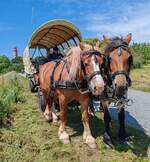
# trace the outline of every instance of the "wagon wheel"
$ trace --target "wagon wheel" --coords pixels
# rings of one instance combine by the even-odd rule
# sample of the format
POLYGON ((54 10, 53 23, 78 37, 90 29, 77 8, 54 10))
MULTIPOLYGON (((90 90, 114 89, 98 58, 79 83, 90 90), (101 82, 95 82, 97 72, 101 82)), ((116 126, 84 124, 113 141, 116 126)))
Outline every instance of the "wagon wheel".
POLYGON ((38 89, 38 93, 39 103, 39 110, 42 112, 44 112, 46 108, 46 104, 45 99, 42 92, 41 93, 40 89, 38 89))

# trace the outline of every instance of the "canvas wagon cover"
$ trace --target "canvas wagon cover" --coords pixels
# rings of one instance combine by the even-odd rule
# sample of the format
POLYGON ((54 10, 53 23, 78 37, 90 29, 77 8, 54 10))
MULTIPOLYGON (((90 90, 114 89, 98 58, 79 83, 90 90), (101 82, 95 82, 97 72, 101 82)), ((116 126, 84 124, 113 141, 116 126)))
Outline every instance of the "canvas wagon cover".
POLYGON ((38 47, 51 48, 56 47, 54 46, 59 45, 68 40, 74 37, 77 37, 81 42, 81 34, 78 28, 71 23, 65 20, 51 20, 42 25, 34 32, 33 33, 29 42, 28 45, 29 48, 34 48, 38 46, 38 47))

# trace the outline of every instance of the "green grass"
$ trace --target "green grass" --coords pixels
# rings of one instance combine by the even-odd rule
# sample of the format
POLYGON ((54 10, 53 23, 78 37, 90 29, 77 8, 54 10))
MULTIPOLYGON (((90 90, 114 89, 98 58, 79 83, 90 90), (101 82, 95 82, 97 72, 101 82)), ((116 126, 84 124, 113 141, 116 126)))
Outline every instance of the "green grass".
POLYGON ((141 68, 137 69, 133 69, 131 72, 132 86, 133 89, 144 91, 147 92, 150 92, 150 63, 145 65, 144 64, 141 68))
POLYGON ((148 162, 147 151, 149 147, 150 141, 150 137, 143 133, 137 130, 132 128, 128 128, 128 133, 134 137, 131 142, 131 147, 123 146, 118 143, 117 135, 117 131, 118 125, 116 121, 113 121, 112 126, 112 132, 115 145, 114 144, 114 149, 107 149, 104 144, 102 140, 102 136, 104 128, 104 124, 102 119, 103 113, 98 113, 96 117, 90 117, 90 125, 92 129, 92 133, 96 138, 97 145, 97 149, 93 150, 89 149, 84 143, 83 145, 82 136, 83 128, 81 120, 81 113, 77 110, 69 110, 68 117, 68 121, 67 130, 70 135, 71 140, 71 144, 65 145, 58 141, 58 131, 59 123, 55 124, 50 124, 45 121, 42 115, 38 110, 38 105, 37 96, 29 92, 27 85, 27 80, 23 80, 24 91, 22 95, 25 96, 26 103, 18 103, 13 106, 16 111, 12 114, 12 124, 4 127, 0 129, 0 162, 51 162, 148 162))

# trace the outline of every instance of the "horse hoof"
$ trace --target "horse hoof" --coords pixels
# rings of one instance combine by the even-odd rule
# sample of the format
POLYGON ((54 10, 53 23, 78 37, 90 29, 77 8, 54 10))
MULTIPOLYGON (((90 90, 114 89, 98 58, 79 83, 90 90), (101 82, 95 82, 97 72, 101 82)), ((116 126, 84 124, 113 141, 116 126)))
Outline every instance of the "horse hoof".
POLYGON ((95 139, 91 136, 87 136, 85 143, 92 149, 95 149, 96 148, 96 144, 95 139))
POLYGON ((62 132, 64 133, 60 133, 59 138, 60 141, 64 144, 69 144, 70 143, 69 136, 66 132, 62 132))
POLYGON ((103 140, 107 148, 113 148, 113 144, 111 139, 107 132, 105 132, 103 136, 103 140))
POLYGON ((127 146, 131 148, 133 147, 132 144, 131 144, 129 139, 127 138, 123 139, 119 139, 120 143, 121 144, 127 146))

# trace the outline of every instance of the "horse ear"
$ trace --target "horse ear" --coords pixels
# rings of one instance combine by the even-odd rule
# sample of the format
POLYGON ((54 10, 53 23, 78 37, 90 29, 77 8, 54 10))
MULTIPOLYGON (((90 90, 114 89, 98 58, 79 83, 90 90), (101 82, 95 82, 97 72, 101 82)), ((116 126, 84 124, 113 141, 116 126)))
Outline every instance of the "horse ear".
POLYGON ((80 42, 79 45, 80 49, 83 50, 84 50, 85 47, 83 42, 80 42))
POLYGON ((104 34, 103 36, 104 42, 108 44, 112 43, 111 42, 111 39, 110 38, 105 36, 104 34))
POLYGON ((101 45, 101 42, 99 40, 97 41, 95 46, 96 50, 99 50, 101 45))
POLYGON ((124 40, 128 45, 132 39, 132 34, 130 32, 124 39, 124 40))

